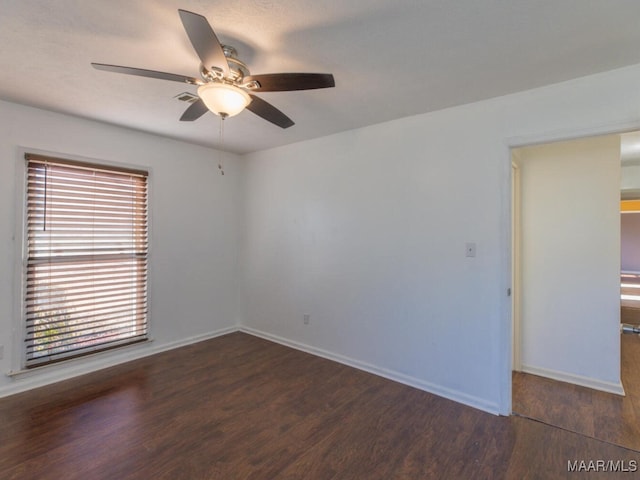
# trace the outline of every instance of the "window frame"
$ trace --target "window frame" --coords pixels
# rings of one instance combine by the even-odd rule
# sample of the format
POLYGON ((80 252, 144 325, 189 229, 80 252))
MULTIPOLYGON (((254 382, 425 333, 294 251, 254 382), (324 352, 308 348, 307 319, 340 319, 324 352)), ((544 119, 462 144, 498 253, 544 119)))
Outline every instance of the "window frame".
POLYGON ((8 375, 15 376, 61 365, 83 362, 106 355, 116 355, 124 349, 132 349, 139 348, 152 340, 151 284, 152 256, 151 240, 152 236, 152 168, 146 165, 117 162, 74 155, 20 147, 18 151, 18 157, 15 172, 16 198, 15 213, 16 226, 15 233, 16 257, 14 277, 14 308, 15 316, 11 361, 12 368, 8 375), (115 170, 145 172, 147 186, 147 249, 146 260, 147 264, 146 287, 146 338, 137 341, 86 352, 37 365, 28 365, 26 334, 27 325, 25 296, 27 291, 28 243, 28 155, 46 157, 68 163, 71 167, 75 164, 115 170))

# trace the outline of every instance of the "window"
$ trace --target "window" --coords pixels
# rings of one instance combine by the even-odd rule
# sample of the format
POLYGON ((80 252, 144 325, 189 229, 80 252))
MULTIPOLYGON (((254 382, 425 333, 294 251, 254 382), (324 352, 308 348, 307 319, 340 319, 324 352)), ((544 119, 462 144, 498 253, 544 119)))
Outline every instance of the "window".
POLYGON ((24 297, 26 357, 25 366, 29 368, 144 340, 147 336, 147 255, 148 249, 147 172, 81 163, 27 153, 26 220, 26 270, 24 297))

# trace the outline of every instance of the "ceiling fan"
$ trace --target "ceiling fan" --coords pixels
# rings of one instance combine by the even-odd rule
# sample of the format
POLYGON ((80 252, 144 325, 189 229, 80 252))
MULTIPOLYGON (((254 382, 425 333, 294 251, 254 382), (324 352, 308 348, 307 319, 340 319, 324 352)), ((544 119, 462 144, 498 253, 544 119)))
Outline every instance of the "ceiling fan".
POLYGON ((282 128, 287 128, 295 124, 292 120, 271 104, 256 96, 251 92, 269 92, 303 90, 335 87, 335 82, 332 74, 310 73, 286 73, 251 75, 247 66, 237 58, 237 52, 233 47, 221 44, 210 24, 204 16, 184 10, 178 10, 184 28, 200 60, 200 78, 137 68, 97 63, 92 63, 93 67, 100 70, 185 83, 198 86, 198 99, 190 105, 181 117, 180 121, 194 121, 210 110, 224 119, 237 114, 246 108, 260 117, 282 128))

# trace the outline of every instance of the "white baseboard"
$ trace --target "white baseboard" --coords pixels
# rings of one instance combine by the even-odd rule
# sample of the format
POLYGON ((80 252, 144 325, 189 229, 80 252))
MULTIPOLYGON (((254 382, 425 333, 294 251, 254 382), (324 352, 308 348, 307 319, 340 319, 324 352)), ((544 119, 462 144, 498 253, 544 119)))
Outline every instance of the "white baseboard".
POLYGON ((499 407, 497 403, 473 396, 428 382, 397 372, 366 363, 358 360, 285 338, 245 326, 240 326, 239 331, 249 334, 292 348, 324 358, 398 382, 448 399, 499 416, 499 407))
POLYGON ((81 358, 28 370, 8 373, 7 375, 12 378, 12 382, 0 388, 0 398, 86 374, 159 353, 203 341, 234 332, 239 330, 235 325, 207 333, 159 345, 149 342, 128 346, 121 349, 95 354, 89 361, 87 356, 81 358))
POLYGON ((624 389, 622 383, 609 382, 564 372, 561 372, 533 366, 522 365, 522 372, 536 375, 564 382, 586 387, 593 389, 615 394, 625 396, 624 389))
POLYGON ((242 332, 333 361, 437 395, 448 399, 495 415, 499 415, 499 406, 492 402, 400 373, 315 347, 244 326, 232 326, 204 334, 156 346, 147 346, 147 348, 126 347, 116 356, 101 356, 104 354, 96 354, 96 358, 90 361, 85 357, 79 360, 71 360, 63 364, 57 364, 12 374, 13 382, 6 386, 0 388, 0 398, 68 379, 134 360, 238 331, 242 332))

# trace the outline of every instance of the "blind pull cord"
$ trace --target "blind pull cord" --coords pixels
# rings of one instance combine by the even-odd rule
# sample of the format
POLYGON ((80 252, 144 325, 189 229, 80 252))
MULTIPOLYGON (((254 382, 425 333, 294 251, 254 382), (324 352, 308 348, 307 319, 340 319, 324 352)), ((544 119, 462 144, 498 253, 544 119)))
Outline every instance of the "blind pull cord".
POLYGON ((47 205, 48 201, 47 196, 48 170, 49 169, 48 164, 45 163, 44 168, 44 198, 43 227, 43 231, 46 231, 47 211, 47 205))

